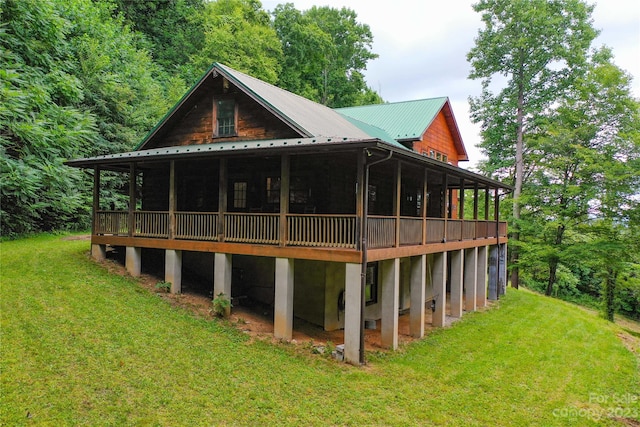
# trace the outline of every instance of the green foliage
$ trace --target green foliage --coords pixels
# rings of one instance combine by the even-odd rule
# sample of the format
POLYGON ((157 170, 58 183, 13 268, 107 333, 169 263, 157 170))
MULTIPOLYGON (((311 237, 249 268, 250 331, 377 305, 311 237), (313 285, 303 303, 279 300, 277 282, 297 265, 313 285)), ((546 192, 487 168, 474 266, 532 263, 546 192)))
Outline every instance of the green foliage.
POLYGON ((212 310, 214 315, 218 317, 228 317, 232 305, 231 301, 225 294, 221 292, 212 300, 212 310))
POLYGON ((363 72, 366 68, 367 62, 378 57, 371 50, 373 39, 369 26, 357 22, 357 14, 348 8, 336 9, 328 7, 314 7, 304 12, 296 10, 292 3, 277 6, 273 13, 274 17, 274 25, 281 43, 284 56, 284 61, 278 83, 283 88, 333 108, 383 102, 381 97, 365 84, 363 72))
POLYGON ((171 288, 171 282, 161 281, 155 285, 155 289, 165 292, 169 292, 171 288))
POLYGON ((261 8, 261 3, 257 0, 218 0, 206 4, 203 14, 204 26, 204 37, 203 48, 191 57, 191 74, 194 78, 198 76, 214 62, 219 62, 268 82, 275 83, 281 69, 282 53, 276 33, 271 25, 268 13, 261 8))

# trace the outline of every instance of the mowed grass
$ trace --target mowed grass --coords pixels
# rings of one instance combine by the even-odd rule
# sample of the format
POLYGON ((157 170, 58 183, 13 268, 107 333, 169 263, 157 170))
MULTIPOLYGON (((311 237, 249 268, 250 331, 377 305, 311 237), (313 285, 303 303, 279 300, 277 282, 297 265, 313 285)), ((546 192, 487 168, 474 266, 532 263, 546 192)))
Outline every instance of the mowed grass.
POLYGON ((88 258, 89 242, 62 240, 60 236, 45 235, 0 244, 1 350, 1 386, 0 425, 161 425, 168 426, 229 425, 282 425, 303 426, 354 425, 541 426, 564 425, 623 425, 620 417, 638 418, 640 389, 637 357, 624 346, 618 335, 625 331, 577 307, 528 292, 512 290, 487 312, 470 314, 450 328, 442 329, 394 353, 368 355, 368 366, 354 367, 333 361, 290 344, 275 345, 261 341, 250 341, 244 334, 220 322, 197 318, 140 287, 134 279, 114 275, 88 258))

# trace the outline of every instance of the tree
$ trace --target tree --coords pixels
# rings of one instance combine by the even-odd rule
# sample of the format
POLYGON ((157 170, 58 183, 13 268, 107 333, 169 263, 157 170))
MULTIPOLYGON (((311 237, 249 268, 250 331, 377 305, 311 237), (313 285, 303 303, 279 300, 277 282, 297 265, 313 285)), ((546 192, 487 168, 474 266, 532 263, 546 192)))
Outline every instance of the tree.
POLYGON ((269 14, 263 10, 259 0, 218 0, 206 4, 204 12, 204 41, 202 50, 191 56, 191 76, 193 80, 201 75, 203 71, 209 68, 213 62, 219 62, 263 80, 272 83, 276 82, 281 67, 282 55, 280 44, 275 31, 271 25, 269 14))
POLYGON ((331 107, 341 107, 383 102, 378 94, 366 85, 363 74, 368 61, 378 57, 371 50, 373 38, 369 25, 358 23, 356 12, 347 8, 337 9, 326 7, 314 7, 304 12, 296 10, 292 3, 277 6, 273 13, 275 28, 281 43, 284 56, 282 71, 279 77, 278 84, 285 89, 331 107))
POLYGON ((472 67, 469 78, 482 80, 482 93, 480 97, 470 98, 471 120, 481 124, 482 148, 489 160, 482 165, 485 172, 506 175, 514 180, 511 258, 512 264, 512 286, 518 287, 518 247, 521 206, 520 198, 526 173, 527 134, 533 130, 536 118, 546 111, 574 78, 573 70, 584 62, 589 46, 598 33, 592 26, 591 15, 594 8, 579 0, 481 0, 473 6, 475 11, 482 14, 484 28, 479 31, 475 45, 466 56, 472 67), (501 75, 497 82, 492 79, 501 75))

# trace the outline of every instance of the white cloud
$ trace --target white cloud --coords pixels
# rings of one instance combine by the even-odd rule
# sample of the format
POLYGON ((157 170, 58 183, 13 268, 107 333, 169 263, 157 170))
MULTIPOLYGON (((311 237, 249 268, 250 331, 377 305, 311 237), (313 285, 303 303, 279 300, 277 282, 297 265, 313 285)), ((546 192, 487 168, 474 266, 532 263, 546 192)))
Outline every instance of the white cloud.
MULTIPOLYGON (((480 15, 473 11, 471 0, 451 0, 444 2, 429 0, 399 0, 383 3, 366 0, 288 0, 299 10, 307 10, 313 6, 348 7, 356 12, 359 22, 369 25, 374 37, 373 51, 380 57, 369 63, 365 76, 368 84, 390 102, 444 96, 450 97, 457 122, 471 160, 465 167, 473 167, 482 156, 475 146, 480 142, 479 126, 472 124, 469 118, 468 97, 480 95, 480 82, 467 79, 470 68, 466 60, 467 53, 474 46, 474 40, 481 25, 480 15)), ((636 0, 605 0, 596 4, 593 15, 594 27, 601 30, 601 35, 595 40, 594 46, 605 44, 613 49, 616 64, 634 76, 633 89, 634 96, 640 98, 640 3, 636 0)), ((265 10, 271 10, 285 1, 262 1, 265 10)))

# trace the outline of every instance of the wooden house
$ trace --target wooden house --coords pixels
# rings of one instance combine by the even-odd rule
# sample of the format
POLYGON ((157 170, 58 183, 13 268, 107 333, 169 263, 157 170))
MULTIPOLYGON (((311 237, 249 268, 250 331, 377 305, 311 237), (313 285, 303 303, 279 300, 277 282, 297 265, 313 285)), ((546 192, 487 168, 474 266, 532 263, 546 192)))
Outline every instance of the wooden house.
POLYGON ((425 326, 425 308, 433 311, 432 324, 443 327, 447 315, 457 317, 486 304, 487 297, 494 299, 504 290, 507 225, 498 219, 499 196, 510 189, 507 185, 456 166, 468 158, 447 97, 333 110, 222 65, 215 63, 167 114, 134 151, 68 161, 70 166, 94 170, 92 253, 96 259, 104 258, 108 246, 125 251, 127 271, 137 276, 148 262, 161 265, 172 292, 181 292, 182 276, 199 277, 214 294, 269 303, 274 313, 274 336, 291 339, 294 315, 328 330, 344 329, 344 359, 356 364, 364 361, 364 325, 367 320, 379 321, 382 344, 393 349, 398 345, 398 315, 405 310, 409 312, 412 336, 423 337, 425 326), (128 177, 128 210, 112 210, 101 198, 101 177, 115 173, 128 177))

